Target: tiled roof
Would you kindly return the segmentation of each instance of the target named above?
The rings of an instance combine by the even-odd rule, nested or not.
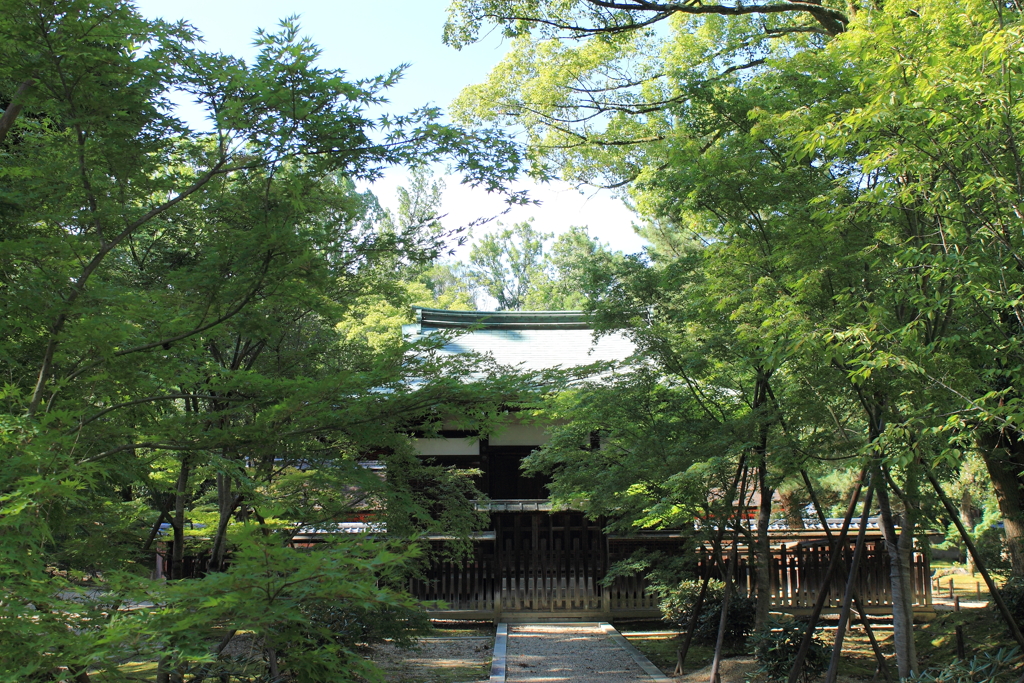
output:
[[[586,313],[578,311],[533,312],[445,311],[434,309],[417,309],[417,323],[402,327],[406,338],[411,340],[429,335],[438,330],[465,330],[464,334],[458,334],[442,349],[449,354],[472,352],[491,355],[496,362],[505,365],[519,365],[528,370],[541,370],[559,367],[568,368],[603,361],[623,361],[635,352],[635,344],[621,332],[604,333],[596,338]]]

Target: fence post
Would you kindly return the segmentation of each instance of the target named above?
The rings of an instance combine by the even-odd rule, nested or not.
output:
[[[957,624],[955,627],[956,643],[957,657],[961,660],[966,660],[966,652],[963,628],[961,624]],[[960,613],[960,601],[957,595],[954,599],[954,613]]]

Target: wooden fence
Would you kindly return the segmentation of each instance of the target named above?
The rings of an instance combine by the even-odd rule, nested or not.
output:
[[[444,562],[433,565],[424,579],[411,581],[410,590],[420,601],[445,603],[432,610],[436,615],[466,618],[517,618],[566,618],[589,617],[623,611],[647,616],[657,614],[657,603],[646,593],[643,580],[638,577],[619,578],[611,588],[600,585],[609,564],[607,539],[598,524],[573,511],[535,514],[495,514],[495,540],[478,541],[473,560],[464,564]]]
[[[447,562],[433,565],[425,578],[411,582],[410,591],[420,600],[436,603],[431,610],[438,617],[514,620],[518,619],[660,617],[656,597],[649,592],[643,576],[621,576],[609,587],[601,586],[610,559],[617,559],[622,553],[610,552],[606,537],[593,533],[586,523],[551,524],[553,529],[521,520],[503,531],[500,527],[495,540],[478,543],[474,560],[463,564]],[[771,602],[774,610],[804,615],[811,610],[828,568],[830,552],[826,541],[781,545],[773,554],[771,566]],[[882,541],[869,540],[856,578],[858,595],[867,612],[875,614],[891,613],[890,561]],[[911,566],[915,612],[932,612],[930,570],[923,555],[915,552]],[[744,548],[738,558],[733,579],[740,590],[749,595],[754,593],[755,566],[749,549]],[[839,610],[848,572],[837,571],[827,587],[826,613]],[[720,565],[713,563],[709,548],[700,548],[697,572],[709,571],[720,579]],[[846,550],[846,567],[852,559],[853,543]]]
[[[827,573],[831,555],[827,540],[782,545],[774,550],[771,563],[770,576],[771,604],[775,610],[797,614],[811,612]],[[863,556],[855,578],[855,585],[860,601],[868,613],[881,614],[891,613],[892,600],[890,575],[891,567],[889,556],[882,539],[866,540]],[[927,612],[933,611],[929,566],[923,553],[913,553],[911,567],[914,611]],[[835,611],[841,607],[854,547],[852,539],[844,551],[844,563],[834,574],[827,588],[825,611]],[[749,595],[754,594],[755,564],[751,549],[743,548],[735,568],[734,580],[739,588]],[[702,573],[710,566],[711,576],[721,578],[719,565],[713,563],[710,548],[703,547],[699,549],[700,558],[698,571]],[[727,564],[724,558],[721,567]]]

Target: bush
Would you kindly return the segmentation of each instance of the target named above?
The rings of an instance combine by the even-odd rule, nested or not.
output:
[[[702,583],[700,580],[684,580],[674,587],[662,589],[662,598],[660,606],[664,621],[684,629],[688,627]],[[712,644],[716,643],[721,615],[721,609],[724,596],[724,583],[713,579],[708,586],[707,592],[694,629],[693,642],[700,644]],[[755,608],[754,601],[743,595],[734,592],[731,597],[726,621],[725,644],[730,645],[738,643],[746,637],[754,625]]]
[[[1001,649],[995,653],[985,653],[969,660],[956,660],[942,668],[925,670],[907,680],[914,683],[1000,683],[1017,679],[1013,671],[1014,663],[1018,654],[1017,648]]]
[[[401,647],[408,647],[412,645],[416,636],[428,633],[432,628],[428,614],[424,610],[397,605],[377,605],[370,607],[342,602],[307,605],[304,612],[313,628],[310,635],[316,639],[323,640],[319,634],[325,631],[332,633],[331,641],[352,650],[359,644],[374,644],[389,640]]]
[[[772,683],[787,680],[801,643],[809,623],[795,620],[783,622],[771,618],[764,629],[754,634],[751,639],[755,658],[759,666],[752,675]],[[818,634],[814,633],[806,656],[800,680],[806,683],[816,678],[826,670],[829,662],[830,652]]]
[[[1007,574],[1011,568],[1011,564],[1003,537],[1003,530],[991,524],[983,523],[978,526],[973,534],[976,547],[981,555],[981,559],[988,570]]]
[[[1000,593],[1010,613],[1019,626],[1024,623],[1024,578],[1016,577],[1010,577],[1000,589]]]

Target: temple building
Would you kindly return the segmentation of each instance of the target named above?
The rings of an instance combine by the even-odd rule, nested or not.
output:
[[[490,513],[489,529],[475,536],[475,558],[462,566],[444,562],[432,567],[427,580],[414,582],[413,593],[421,599],[444,601],[448,609],[433,611],[440,618],[535,620],[545,615],[555,618],[584,618],[609,617],[615,611],[633,616],[655,616],[658,610],[652,600],[644,597],[640,580],[624,581],[619,590],[607,590],[600,585],[610,563],[633,552],[633,540],[620,544],[603,532],[603,520],[589,520],[579,511],[553,509],[547,497],[546,477],[526,477],[519,468],[524,457],[547,442],[550,437],[544,426],[512,419],[504,429],[483,439],[474,433],[444,430],[438,438],[417,439],[416,446],[420,454],[444,465],[482,470],[477,487],[488,497],[479,504]],[[615,332],[596,337],[586,315],[577,311],[509,312],[453,311],[416,309],[416,322],[402,328],[407,339],[413,340],[442,331],[456,332],[442,352],[488,354],[498,363],[531,371],[584,366],[597,362],[622,362],[634,354],[635,346],[624,334]]]
[[[523,459],[550,439],[545,425],[512,419],[504,429],[489,435],[444,428],[436,437],[416,439],[418,454],[442,465],[481,470],[476,487],[487,496],[477,503],[490,515],[487,529],[474,535],[474,556],[465,563],[436,562],[423,580],[414,580],[409,588],[415,597],[441,607],[430,608],[433,618],[505,621],[659,619],[657,599],[646,591],[642,577],[620,577],[606,587],[602,582],[611,565],[641,548],[681,553],[684,535],[679,531],[645,532],[625,538],[604,533],[605,519],[588,519],[581,511],[553,509],[546,492],[547,478],[524,476],[520,466]],[[583,366],[602,361],[619,363],[632,357],[636,347],[623,332],[595,334],[586,314],[576,311],[505,312],[453,311],[417,308],[415,323],[402,327],[406,338],[412,341],[440,333],[447,334],[441,353],[475,353],[491,355],[496,362],[530,371]],[[830,554],[825,532],[810,519],[802,531],[772,529],[772,609],[799,614],[808,610],[815,598]],[[892,613],[888,585],[889,560],[877,528],[869,528],[866,554],[858,582],[862,602],[870,613]],[[933,614],[930,577],[926,554],[916,553],[913,565],[915,613]],[[753,559],[744,543],[734,578],[741,591],[753,592]],[[826,610],[839,606],[843,587],[833,581]],[[710,548],[700,548],[700,566],[710,566]],[[591,447],[601,446],[594,438]]]

